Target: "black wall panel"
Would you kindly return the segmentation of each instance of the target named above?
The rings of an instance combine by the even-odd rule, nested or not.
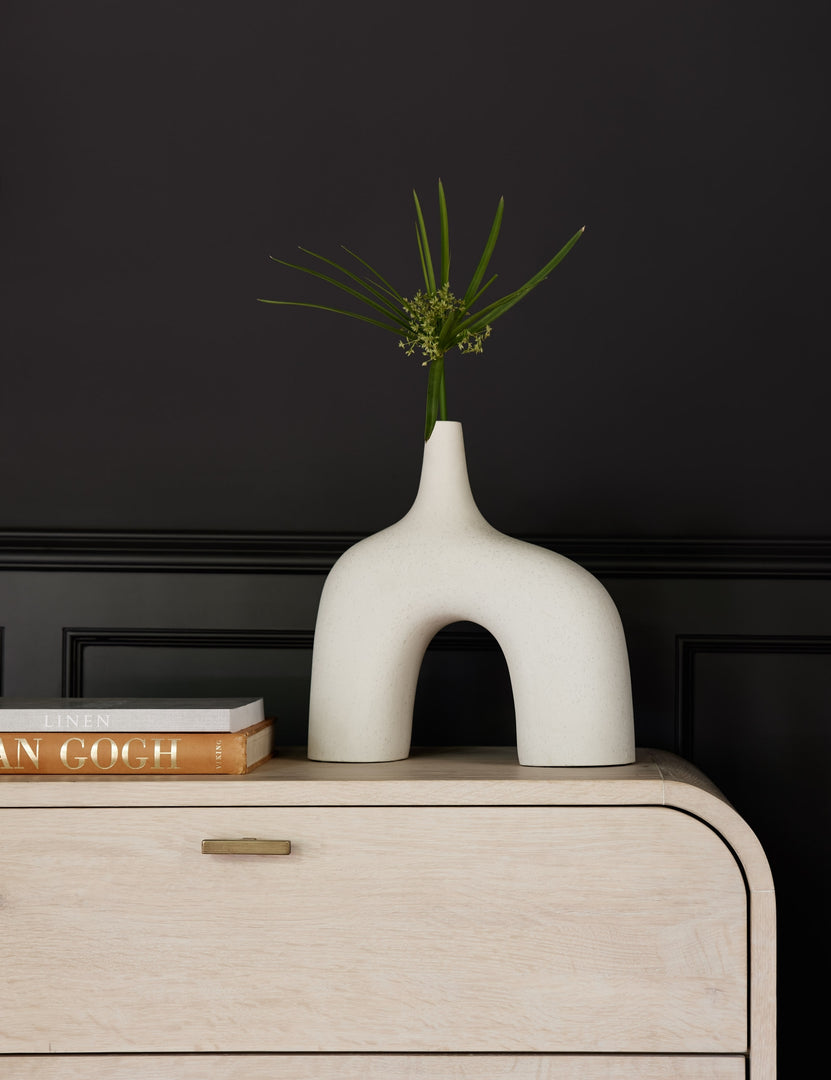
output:
[[[416,186],[433,227],[438,176],[445,183],[451,216],[453,288],[463,292],[500,196],[507,200],[503,229],[491,268],[505,293],[523,283],[583,224],[586,236],[545,284],[495,324],[483,356],[448,356],[448,407],[465,426],[474,489],[488,519],[505,532],[603,536],[829,536],[827,407],[828,181],[827,4],[817,0],[594,0],[590,3],[424,0],[405,17],[386,0],[323,0],[293,5],[267,0],[78,0],[6,2],[0,14],[0,147],[1,527],[371,532],[404,512],[417,482],[426,375],[419,356],[406,357],[393,335],[336,315],[257,304],[257,297],[348,302],[269,260],[298,258],[297,244],[339,259],[343,243],[377,266],[408,296],[422,286],[410,190]]]

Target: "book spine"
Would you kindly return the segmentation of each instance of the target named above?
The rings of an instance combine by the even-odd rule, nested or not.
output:
[[[106,733],[127,734],[146,733],[152,736],[159,734],[179,734],[185,732],[226,732],[230,730],[230,720],[220,717],[183,718],[179,716],[139,715],[120,715],[112,712],[79,714],[57,713],[53,714],[20,712],[14,715],[0,714],[0,733],[10,732],[16,734],[20,732],[69,735],[80,734]]]
[[[228,711],[132,710],[65,710],[61,711],[0,709],[0,733],[34,732],[66,735],[98,732],[102,734],[117,733],[179,734],[186,732],[226,733],[243,729],[264,718],[262,710],[246,710],[244,716],[233,714]]]
[[[143,732],[99,734],[95,733],[36,733],[25,731],[5,733],[0,737],[0,776],[35,774],[98,775],[128,775],[241,774],[247,771],[247,741],[249,733],[147,733]]]

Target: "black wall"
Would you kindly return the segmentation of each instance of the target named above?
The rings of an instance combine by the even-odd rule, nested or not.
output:
[[[828,165],[827,6],[816,0],[539,3],[319,2],[10,0],[0,9],[0,273],[3,287],[0,371],[0,674],[4,694],[261,692],[284,724],[285,742],[303,742],[314,612],[325,572],[349,540],[389,524],[409,507],[419,472],[426,371],[382,331],[329,314],[257,304],[257,297],[325,300],[329,294],[267,258],[296,258],[298,243],[338,259],[341,243],[358,250],[410,294],[420,286],[410,190],[415,185],[432,221],[439,175],[448,191],[457,283],[471,272],[500,194],[506,198],[505,228],[492,265],[505,292],[529,276],[583,223],[587,234],[549,281],[496,325],[483,356],[448,358],[449,413],[464,422],[472,484],[483,513],[502,531],[538,539],[596,571],[620,605],[631,653],[639,742],[677,749],[708,770],[766,843],[779,892],[783,1076],[795,1075],[818,1003],[801,995],[800,978],[829,956],[821,930],[828,876],[828,708],[831,671],[831,500],[828,496]],[[512,742],[511,693],[499,650],[473,627],[445,631],[426,657],[416,715],[417,741]]]

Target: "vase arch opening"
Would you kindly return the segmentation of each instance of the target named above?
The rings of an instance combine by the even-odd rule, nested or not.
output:
[[[516,744],[515,712],[510,678],[504,654],[495,638],[483,626],[467,621],[449,624],[440,630],[428,644],[418,677],[413,714],[412,747],[468,746],[511,746]]]

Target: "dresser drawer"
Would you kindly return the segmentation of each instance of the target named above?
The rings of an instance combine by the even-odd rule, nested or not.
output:
[[[732,853],[715,832],[690,815],[662,806],[188,807],[3,809],[0,897],[5,995],[0,1053],[253,1052],[743,1054],[747,1047],[747,902],[744,881]],[[733,1080],[740,1058],[684,1065],[689,1071],[666,1071],[666,1060],[643,1064],[644,1072],[608,1071],[599,1059],[585,1059],[580,1071],[563,1072],[546,1060],[517,1058],[510,1080],[526,1080],[699,1077]],[[253,837],[291,840],[291,855],[201,854],[202,839]],[[481,1080],[469,1061],[446,1073],[399,1060],[384,1077],[418,1080]],[[293,1080],[329,1077],[328,1072],[293,1070]],[[196,1074],[161,1070],[160,1078]]]

